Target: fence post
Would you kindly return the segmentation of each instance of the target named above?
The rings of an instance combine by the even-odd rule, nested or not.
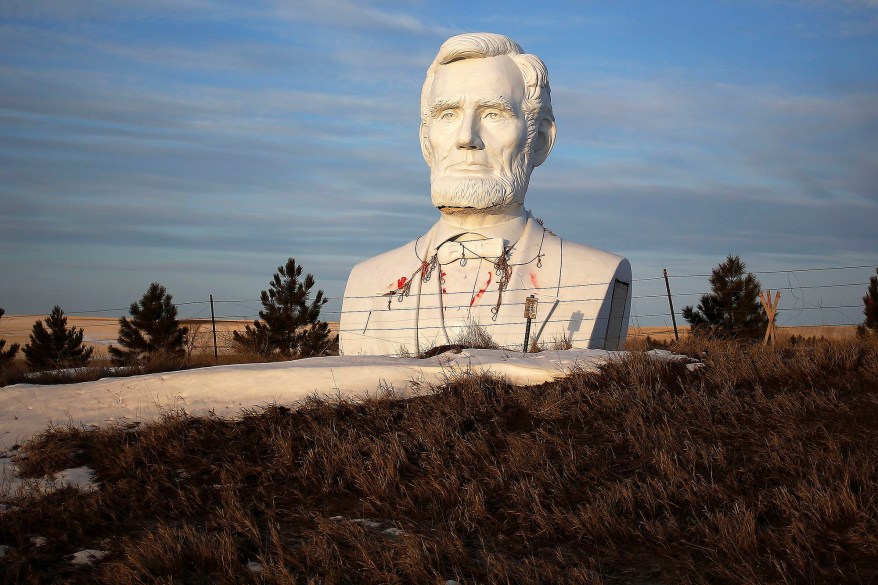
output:
[[[211,319],[212,323],[213,340],[215,359],[215,361],[218,361],[218,354],[217,343],[216,328],[214,308],[214,303],[212,294],[210,294]]]
[[[776,295],[772,304],[771,291],[769,288],[766,295],[761,290],[759,296],[768,318],[768,324],[763,343],[764,346],[770,344],[775,347],[777,340],[777,329],[775,323],[775,318],[779,301],[781,295],[780,291],[776,291]]]
[[[674,309],[672,299],[667,270],[663,268],[663,273],[666,286],[667,293],[671,316],[676,340],[679,341],[679,336],[676,322]]]
[[[536,318],[537,314],[537,304],[538,302],[536,296],[532,294],[533,295],[528,296],[525,302],[524,317],[526,318],[525,339],[524,337],[523,352],[524,354],[528,353],[530,332],[532,320]]]

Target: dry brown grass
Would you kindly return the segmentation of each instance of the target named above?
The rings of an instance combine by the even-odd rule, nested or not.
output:
[[[434,395],[407,400],[374,399],[359,403],[310,401],[295,410],[275,406],[234,421],[173,416],[138,429],[52,430],[25,447],[28,457],[19,461],[24,475],[35,476],[88,463],[95,470],[101,487],[90,494],[69,489],[50,495],[26,494],[0,516],[0,543],[11,546],[0,568],[8,582],[142,583],[441,583],[450,578],[462,583],[877,583],[878,567],[878,345],[860,341],[810,342],[781,350],[693,340],[675,349],[703,358],[705,366],[697,371],[635,353],[595,374],[579,374],[537,388],[517,388],[489,378],[460,378]],[[66,556],[84,548],[106,549],[110,554],[93,566],[73,567]],[[45,546],[31,545],[30,536],[46,536]],[[246,563],[259,562],[263,571],[253,574]]]

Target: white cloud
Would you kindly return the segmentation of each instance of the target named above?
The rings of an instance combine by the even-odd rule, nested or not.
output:
[[[274,10],[280,18],[291,21],[308,22],[345,28],[354,28],[360,31],[373,29],[397,31],[416,34],[426,34],[440,36],[449,34],[449,29],[442,26],[427,24],[409,14],[384,10],[367,1],[335,0],[274,0]]]

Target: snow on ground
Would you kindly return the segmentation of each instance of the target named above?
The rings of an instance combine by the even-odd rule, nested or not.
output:
[[[104,551],[96,549],[85,549],[74,554],[72,559],[70,562],[75,565],[87,565],[99,560],[107,555],[107,551]]]
[[[18,468],[10,457],[0,456],[0,502],[4,502],[20,493],[22,490],[47,494],[68,487],[72,487],[83,492],[89,492],[97,489],[98,485],[95,481],[95,471],[86,466],[63,470],[54,474],[41,478],[21,479],[18,475]],[[5,506],[0,507],[0,514],[5,510]]]
[[[484,373],[505,378],[515,385],[536,385],[565,376],[575,368],[590,370],[607,361],[615,352],[573,349],[529,354],[503,350],[465,350],[457,354],[448,353],[426,359],[374,356],[332,356],[277,363],[229,365],[156,374],[101,379],[97,381],[62,385],[42,385],[20,384],[0,388],[0,452],[7,451],[52,425],[85,427],[150,421],[167,412],[181,409],[194,417],[211,413],[224,417],[236,417],[245,409],[261,408],[271,404],[289,405],[308,396],[345,397],[362,397],[388,390],[401,397],[424,393],[456,376],[468,373]]]

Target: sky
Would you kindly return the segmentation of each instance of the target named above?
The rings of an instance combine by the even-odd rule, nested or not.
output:
[[[314,0],[237,2],[217,0],[3,0],[0,11],[0,305],[9,314],[47,314],[56,303],[66,311],[118,316],[155,281],[165,284],[184,316],[209,316],[208,297],[241,302],[217,304],[217,316],[256,316],[259,295],[279,266],[293,256],[331,299],[324,316],[335,321],[347,276],[353,264],[423,235],[439,216],[429,199],[429,174],[418,145],[419,96],[426,69],[444,39],[464,31],[505,33],[548,64],[558,135],[551,157],[533,173],[525,205],[562,237],[627,256],[634,270],[634,324],[668,324],[662,268],[669,271],[677,311],[709,289],[705,275],[729,254],[739,255],[767,287],[782,289],[780,324],[837,324],[862,322],[862,296],[878,258],[878,0],[746,0],[525,2]]]

